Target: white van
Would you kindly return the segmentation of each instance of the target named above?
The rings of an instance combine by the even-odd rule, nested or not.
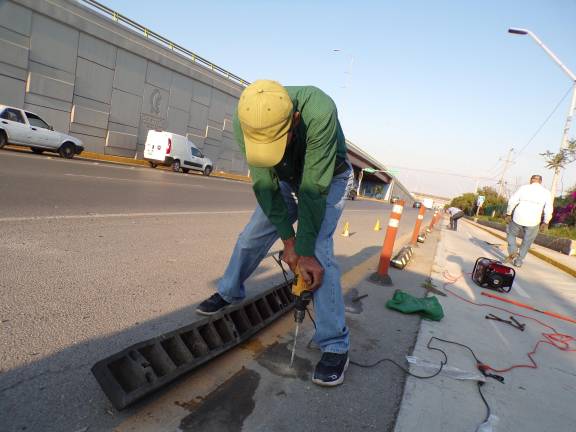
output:
[[[151,167],[155,168],[157,165],[171,166],[174,172],[182,172],[187,173],[191,170],[196,170],[200,171],[207,176],[211,174],[213,167],[212,161],[204,156],[200,150],[185,136],[179,135],[164,131],[149,130],[144,151],[144,159],[148,161]]]

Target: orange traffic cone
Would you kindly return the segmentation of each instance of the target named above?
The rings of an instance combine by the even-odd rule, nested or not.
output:
[[[345,222],[344,229],[341,235],[344,237],[348,237],[350,236],[349,227],[349,222]]]
[[[374,231],[380,231],[381,229],[381,225],[380,220],[378,217],[376,223],[374,227]]]

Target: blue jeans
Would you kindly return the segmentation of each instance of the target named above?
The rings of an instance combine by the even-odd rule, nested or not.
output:
[[[523,232],[523,239],[518,254],[520,259],[523,261],[531,245],[537,236],[539,229],[539,225],[531,227],[522,226],[517,224],[512,220],[508,225],[506,230],[507,234],[508,250],[509,255],[517,251],[516,237],[519,237]]]
[[[333,177],[327,198],[324,218],[315,244],[315,256],[324,269],[323,284],[314,292],[314,307],[316,326],[314,342],[318,344],[323,352],[344,353],[349,350],[349,331],[345,322],[345,308],[340,281],[341,272],[334,255],[333,235],[343,210],[346,195],[353,186],[353,173],[351,168],[345,172]],[[258,206],[238,239],[226,271],[218,284],[218,293],[228,302],[238,302],[245,298],[245,282],[266,255],[279,236],[275,227]],[[280,182],[280,188],[286,204],[291,222],[297,221],[297,202],[294,188],[287,182]]]

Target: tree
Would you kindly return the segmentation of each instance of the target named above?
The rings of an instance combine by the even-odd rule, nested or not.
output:
[[[470,215],[474,214],[476,207],[477,196],[481,195],[485,197],[485,200],[483,204],[483,208],[489,208],[493,209],[497,207],[502,207],[507,204],[507,200],[505,197],[498,195],[497,191],[494,188],[487,186],[478,189],[477,194],[473,193],[465,193],[451,200],[449,207],[456,207],[462,209],[465,213]]]
[[[475,205],[476,199],[476,194],[472,193],[466,193],[462,195],[455,198],[450,202],[449,207],[455,207],[459,208],[465,212],[465,213],[470,214],[473,210]]]
[[[486,186],[478,190],[478,195],[485,196],[485,201],[483,205],[484,207],[489,206],[502,205],[507,203],[507,199],[503,196],[498,195],[497,191],[493,188],[489,186]]]
[[[544,157],[546,163],[546,167],[551,170],[562,169],[572,162],[576,161],[576,138],[569,141],[567,148],[561,149],[558,153],[554,153],[548,150],[540,155]]]

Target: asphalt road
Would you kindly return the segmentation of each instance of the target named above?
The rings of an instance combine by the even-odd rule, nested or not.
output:
[[[2,150],[0,154],[0,351],[0,431],[56,431],[111,430],[129,414],[115,412],[91,375],[90,368],[96,361],[132,344],[190,323],[195,317],[194,306],[214,290],[215,284],[224,269],[237,236],[247,221],[255,203],[250,185],[224,179],[172,173],[167,171],[73,160]],[[377,217],[385,227],[391,205],[365,201],[349,201],[341,222],[350,221],[351,237],[335,237],[335,250],[344,272],[379,251],[385,233],[372,231]],[[280,281],[279,269],[271,259],[266,259],[251,279],[247,287],[264,287]],[[401,222],[399,236],[412,231],[416,213],[414,209],[406,209]]]

